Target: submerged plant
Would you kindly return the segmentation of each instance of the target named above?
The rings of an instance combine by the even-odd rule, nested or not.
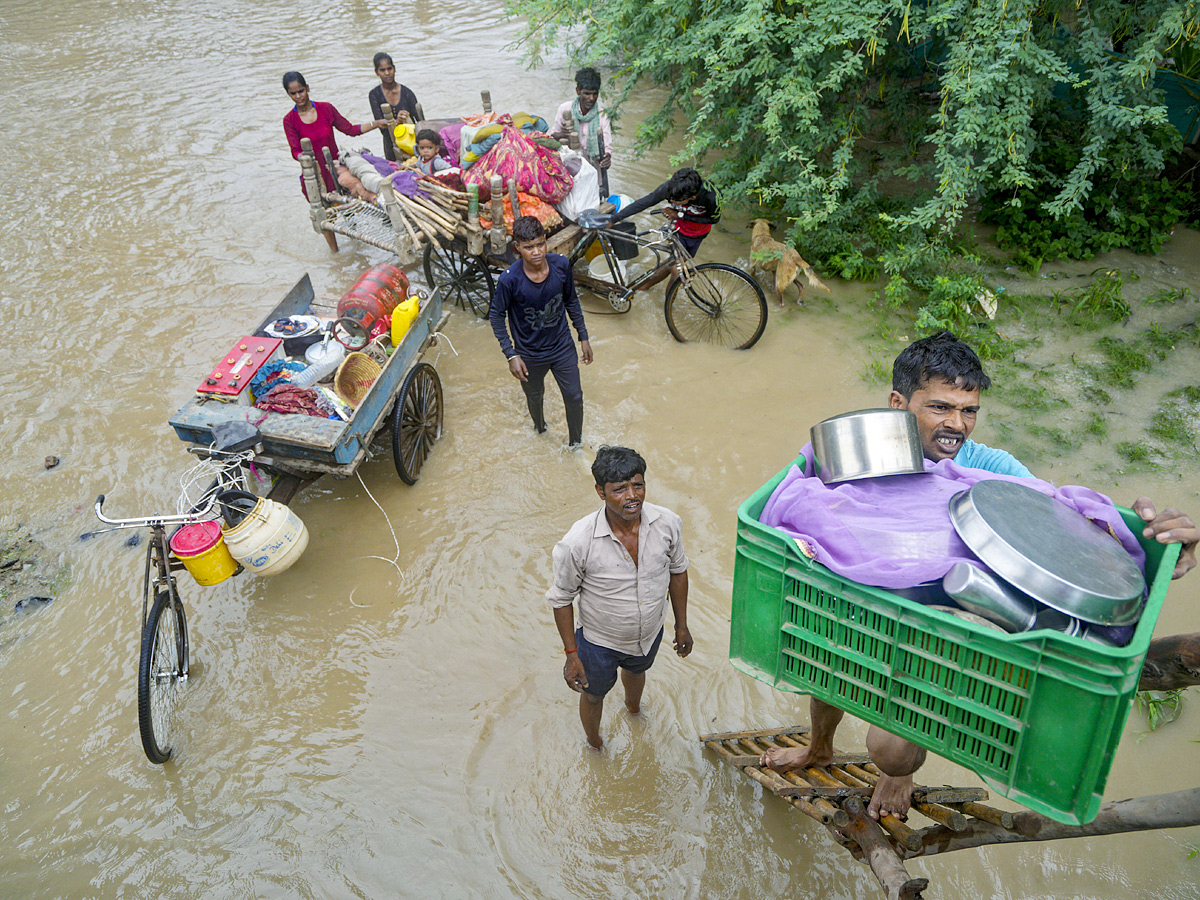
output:
[[[1183,699],[1186,687],[1168,691],[1140,691],[1135,696],[1136,707],[1145,714],[1150,730],[1153,731],[1177,719],[1182,710]]]
[[[1063,292],[1060,296],[1073,304],[1070,314],[1075,323],[1089,325],[1114,323],[1127,321],[1131,313],[1131,307],[1122,295],[1124,283],[1124,277],[1119,269],[1113,269],[1095,278],[1091,284],[1079,291]]]

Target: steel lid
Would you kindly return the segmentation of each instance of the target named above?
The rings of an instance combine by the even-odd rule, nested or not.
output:
[[[1088,622],[1106,625],[1124,625],[1138,619],[1145,583],[1137,564],[1119,542],[1079,513],[1051,497],[1021,483],[988,479],[953,497],[948,507],[955,530],[972,551],[995,573],[1048,606]]]

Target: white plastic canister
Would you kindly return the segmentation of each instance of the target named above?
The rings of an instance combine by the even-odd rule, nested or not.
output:
[[[222,531],[225,543],[233,557],[255,575],[268,576],[285,571],[302,555],[308,544],[308,532],[302,520],[287,506],[261,497],[254,507],[239,524],[233,527],[223,526]]]

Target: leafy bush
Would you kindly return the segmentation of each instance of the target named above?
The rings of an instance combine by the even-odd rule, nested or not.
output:
[[[1187,190],[1160,176],[1161,167],[1152,168],[1141,162],[1140,145],[1147,142],[1167,159],[1178,151],[1181,144],[1179,133],[1169,125],[1149,126],[1111,140],[1107,154],[1090,175],[1087,192],[1080,206],[1057,217],[1049,211],[1050,201],[1067,187],[1083,159],[1084,149],[1076,137],[1081,121],[1079,117],[1060,110],[1046,116],[1036,148],[1030,158],[1031,181],[1015,188],[990,189],[981,201],[981,220],[998,226],[996,240],[1002,248],[1014,250],[1015,261],[1024,268],[1036,270],[1044,260],[1085,259],[1113,249],[1126,248],[1142,253],[1157,252],[1183,215],[1190,197]]]

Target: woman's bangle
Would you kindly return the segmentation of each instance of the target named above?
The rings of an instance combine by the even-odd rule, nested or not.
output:
[[[577,652],[577,648],[572,649],[568,649],[564,648],[564,654],[568,654],[575,653]]]

